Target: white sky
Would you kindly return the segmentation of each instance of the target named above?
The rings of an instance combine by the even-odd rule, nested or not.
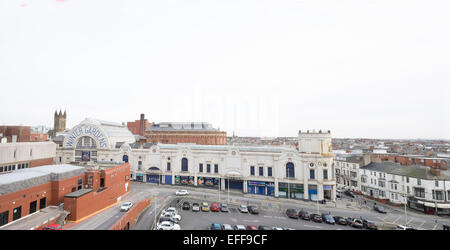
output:
[[[352,0],[308,1],[272,0],[132,0],[0,0],[0,124],[46,125],[52,127],[55,109],[67,109],[69,128],[89,117],[118,122],[135,121],[142,112],[151,122],[186,121],[208,122],[231,134],[235,131],[238,136],[296,136],[299,130],[316,129],[331,130],[334,137],[401,138],[450,138],[450,1],[387,0],[383,1]]]

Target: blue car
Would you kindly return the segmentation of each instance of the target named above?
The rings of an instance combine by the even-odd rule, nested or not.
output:
[[[214,224],[211,224],[210,230],[222,230],[222,228],[221,224],[216,223],[212,223]]]
[[[325,223],[330,224],[335,224],[335,220],[333,218],[330,214],[322,214],[322,218]]]

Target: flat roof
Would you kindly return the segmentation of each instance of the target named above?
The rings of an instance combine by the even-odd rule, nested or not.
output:
[[[81,189],[76,191],[65,195],[64,197],[77,198],[82,196],[93,191],[93,189]]]

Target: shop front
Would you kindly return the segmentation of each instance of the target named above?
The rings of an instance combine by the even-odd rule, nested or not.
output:
[[[175,176],[175,183],[173,184],[180,185],[189,185],[194,186],[194,176]]]
[[[243,180],[235,179],[233,179],[229,178],[225,180],[225,189],[229,189],[227,188],[243,191]]]
[[[315,201],[318,200],[318,194],[317,185],[308,185],[308,192],[309,200]]]
[[[139,182],[143,182],[144,178],[144,175],[142,174],[136,174],[136,179],[135,180]]]
[[[324,192],[324,198],[327,199],[331,200],[332,198],[332,194],[333,186],[331,185],[325,185],[323,186]]]
[[[165,175],[165,180],[164,184],[172,184],[172,175]]]
[[[255,194],[273,196],[274,194],[274,183],[272,182],[257,181],[253,181],[249,180],[248,182],[247,180],[247,193],[251,194]]]
[[[218,186],[220,182],[220,178],[208,177],[197,177],[197,186],[202,187],[216,187]]]
[[[298,199],[304,199],[304,189],[303,184],[283,183],[279,183],[278,187],[279,197],[283,198]]]

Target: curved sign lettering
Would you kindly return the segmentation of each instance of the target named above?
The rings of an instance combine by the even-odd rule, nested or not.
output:
[[[65,141],[65,147],[74,147],[77,140],[77,138],[84,136],[89,136],[95,139],[97,142],[98,147],[102,148],[106,148],[108,147],[108,143],[107,138],[101,130],[95,126],[87,125],[82,125],[78,127],[73,129],[70,134],[67,135]]]

